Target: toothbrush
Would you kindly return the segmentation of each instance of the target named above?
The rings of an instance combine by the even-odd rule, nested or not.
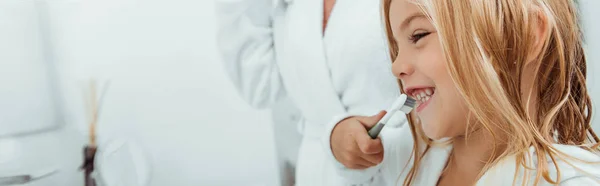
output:
[[[395,112],[399,110],[406,114],[409,114],[414,108],[416,104],[416,100],[407,96],[408,95],[402,94],[401,94],[392,105],[391,107],[380,121],[373,127],[368,131],[369,136],[373,139],[377,138],[377,137],[385,125]]]

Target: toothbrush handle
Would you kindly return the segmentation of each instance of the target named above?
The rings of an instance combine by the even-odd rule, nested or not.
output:
[[[376,139],[379,134],[383,128],[384,126],[384,124],[383,123],[379,123],[377,124],[368,131],[369,136],[373,139]]]

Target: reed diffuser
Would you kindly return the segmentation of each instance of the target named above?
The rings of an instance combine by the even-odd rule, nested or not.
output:
[[[89,125],[89,142],[85,147],[84,145],[83,154],[84,155],[83,162],[81,168],[84,172],[84,176],[85,186],[96,186],[96,181],[91,175],[94,171],[94,165],[95,157],[97,149],[96,138],[96,127],[98,119],[98,111],[97,92],[96,83],[93,79],[90,83],[89,111],[91,112],[91,117]]]

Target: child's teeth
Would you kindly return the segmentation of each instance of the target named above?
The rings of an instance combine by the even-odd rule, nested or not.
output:
[[[415,93],[414,94],[414,98],[420,102],[422,103],[428,101],[431,97],[433,93],[433,89],[429,88],[425,89],[423,89]]]

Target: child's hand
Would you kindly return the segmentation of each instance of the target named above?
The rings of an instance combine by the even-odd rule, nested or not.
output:
[[[357,116],[348,118],[339,122],[333,130],[331,136],[331,149],[336,159],[346,167],[352,169],[363,169],[371,167],[380,163],[383,158],[383,147],[380,138],[371,139],[367,132],[367,130],[373,126],[387,113],[383,111],[376,115],[368,117]]]

